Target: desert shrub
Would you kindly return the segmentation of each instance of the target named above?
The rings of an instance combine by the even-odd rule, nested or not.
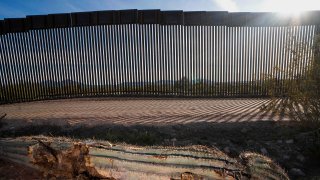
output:
[[[293,36],[290,40],[288,48],[286,50],[291,57],[286,67],[282,68],[276,67],[272,73],[265,76],[266,84],[268,91],[268,93],[273,99],[261,109],[268,111],[273,111],[283,115],[288,115],[291,119],[311,125],[317,125],[319,128],[320,120],[320,48],[320,35],[315,37],[312,49],[304,42],[298,42]],[[312,54],[306,59],[306,53],[311,50]],[[293,48],[292,44],[296,44]]]

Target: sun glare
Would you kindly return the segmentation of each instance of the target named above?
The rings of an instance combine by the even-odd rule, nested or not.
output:
[[[279,12],[280,14],[287,15],[299,15],[301,12],[310,10],[314,10],[320,6],[320,0],[267,0],[263,5],[262,9],[263,8],[266,11]]]

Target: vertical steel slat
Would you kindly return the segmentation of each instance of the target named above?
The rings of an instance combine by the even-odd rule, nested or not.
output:
[[[43,99],[47,99],[49,96],[49,79],[48,70],[49,72],[48,61],[47,44],[45,32],[46,32],[45,30],[41,30],[40,32],[39,30],[39,37],[41,41],[41,60],[43,63],[43,70],[44,68],[43,75],[43,81],[42,85],[44,90],[43,95],[44,95]]]
[[[30,31],[28,34],[27,38],[28,44],[29,60],[30,68],[30,72],[32,79],[31,77],[32,91],[32,101],[33,99],[34,101],[38,91],[36,84],[36,80],[35,76],[36,74],[35,70],[37,69],[34,65],[35,63],[34,50],[33,46],[34,44],[32,40],[35,39],[32,36],[33,31]]]
[[[98,89],[98,96],[103,96],[105,95],[106,83],[105,84],[106,73],[104,63],[105,62],[104,57],[104,51],[102,47],[103,45],[103,37],[101,36],[102,26],[103,25],[99,25],[97,26],[96,27],[96,43],[97,53],[96,55],[98,59],[98,66],[99,70],[98,73],[99,80]]]
[[[79,56],[78,47],[77,49],[79,43],[78,40],[78,28],[76,27],[72,29],[70,29],[70,50],[72,54],[73,72],[74,82],[75,80],[77,84],[75,87],[75,92],[74,96],[76,97],[80,95],[82,87],[82,83],[83,84],[80,79],[80,65],[79,65],[81,60],[80,60]]]
[[[91,59],[92,66],[91,70],[93,70],[93,86],[92,84],[93,90],[93,95],[96,96],[97,96],[99,92],[99,88],[100,80],[99,73],[100,69],[99,64],[99,59],[97,55],[98,51],[97,50],[97,31],[96,33],[97,26],[91,26],[91,45],[92,57],[91,55],[92,61]]]
[[[201,62],[200,55],[200,46],[201,42],[200,31],[200,27],[198,26],[196,26],[196,53],[195,60],[194,64],[195,62],[196,71],[194,79],[195,82],[193,83],[197,84],[199,83],[199,79],[201,74],[200,69],[201,64],[199,63]],[[198,85],[195,86],[196,90],[196,95],[198,96],[200,93],[200,89],[197,87]]]
[[[273,29],[269,27],[267,29],[268,34],[267,39],[267,47],[266,54],[267,52],[266,58],[267,56],[266,60],[266,64],[267,68],[266,73],[268,76],[271,72],[272,62],[273,59],[272,56],[274,52],[273,49]],[[268,90],[266,86],[264,88],[265,95],[267,95],[267,92]],[[266,83],[266,79],[264,75],[264,83]]]
[[[194,37],[194,27],[190,27],[190,35],[189,33],[191,41],[190,42],[190,48],[189,46],[190,52],[190,58],[189,69],[190,67],[189,72],[189,78],[190,82],[189,85],[191,90],[190,95],[193,95],[194,94],[193,79],[195,71],[194,66],[194,61],[195,57],[194,56],[195,52]]]
[[[87,90],[85,76],[86,75],[84,69],[85,60],[83,46],[84,41],[83,34],[83,27],[78,27],[77,26],[75,35],[76,53],[76,59],[78,62],[78,78],[81,83],[81,87],[80,92],[78,96],[82,96]]]
[[[0,48],[1,64],[1,68],[0,66],[1,73],[0,71],[2,82],[3,82],[2,87],[3,98],[4,98],[1,102],[1,103],[5,103],[9,102],[10,98],[8,90],[8,84],[9,86],[8,77],[7,73],[8,74],[6,66],[7,62],[8,62],[7,57],[4,52],[4,47],[3,40],[5,35],[0,35]]]
[[[127,55],[127,50],[126,46],[127,44],[125,38],[127,36],[127,32],[125,31],[125,27],[128,25],[121,25],[121,35],[120,33],[121,39],[121,54],[122,72],[123,76],[122,77],[122,83],[123,88],[122,90],[124,95],[125,93],[126,95],[127,91],[128,73],[126,72],[128,60]]]
[[[224,38],[225,36],[224,43],[224,69],[223,67],[224,73],[224,82],[223,80],[224,86],[224,91],[223,96],[226,97],[230,94],[228,92],[229,90],[229,76],[228,72],[229,68],[230,54],[230,46],[229,48],[230,42],[229,44],[230,36],[230,27],[225,27]]]
[[[13,53],[15,54],[15,62],[14,66],[16,66],[16,86],[15,84],[19,96],[17,97],[19,102],[23,101],[23,99],[22,98],[24,93],[21,86],[22,82],[22,76],[21,78],[22,73],[21,64],[21,56],[19,52],[20,48],[18,48],[18,42],[19,44],[18,35],[21,33],[16,33],[12,38]]]
[[[279,67],[281,71],[284,67],[285,55],[284,42],[285,44],[285,27],[280,27],[280,33],[281,31],[280,39],[281,37],[280,50],[281,50],[280,52]],[[280,73],[280,86],[281,88],[280,93],[282,94],[284,91],[284,86],[283,82],[284,76],[282,72],[278,72]]]
[[[302,67],[300,72],[302,76],[303,75],[305,74],[305,68],[304,70],[305,64],[305,63],[307,60],[306,56],[307,52],[306,45],[307,47],[307,26],[303,26],[301,31],[302,35],[301,36],[303,45],[302,56],[301,67]]]
[[[51,98],[54,98],[57,94],[57,85],[55,81],[56,79],[56,71],[57,71],[55,63],[56,63],[56,60],[54,54],[54,50],[53,33],[53,29],[49,29],[46,34],[47,40],[46,38],[47,42],[46,44],[48,45],[49,53],[48,51],[49,58],[48,62],[50,63],[50,82],[51,92],[52,90]]]
[[[275,78],[276,76],[278,80],[280,75],[280,74],[278,70],[276,69],[279,68],[280,64],[280,57],[281,53],[280,48],[281,44],[281,40],[280,36],[281,32],[279,27],[276,27],[276,43],[277,41],[276,50],[276,65],[275,63],[276,68],[274,74]],[[277,91],[277,93],[280,93],[280,88],[278,88]]]
[[[137,25],[136,34],[137,40],[136,38],[137,44],[137,55],[138,55],[136,59],[137,67],[137,72],[138,76],[136,84],[137,84],[137,93],[140,94],[141,89],[141,85],[143,73],[142,68],[144,68],[140,65],[143,63],[143,57],[142,57],[143,55],[141,51],[143,51],[141,43],[141,37],[142,39],[141,35],[142,31],[141,33],[141,26],[143,25]]]
[[[217,36],[218,42],[217,43],[218,50],[217,48],[219,68],[215,68],[218,72],[219,76],[218,87],[217,95],[219,96],[223,95],[221,93],[223,90],[223,86],[222,81],[223,81],[222,77],[223,69],[223,57],[224,59],[223,52],[223,38],[224,40],[223,33],[224,27],[222,26],[218,26],[217,29]]]
[[[133,70],[132,69],[132,53],[131,42],[132,44],[131,37],[131,25],[126,25],[125,28],[126,36],[125,40],[126,48],[126,57],[127,61],[126,66],[126,72],[127,76],[126,85],[126,93],[129,94],[132,92],[132,81],[133,83],[132,74]]]
[[[172,28],[171,36],[172,38],[172,44],[173,50],[172,48],[173,62],[173,78],[170,82],[171,90],[172,95],[176,95],[176,90],[174,88],[175,83],[180,77],[179,78],[180,72],[180,64],[178,63],[177,52],[178,47],[177,44],[178,37],[177,36],[177,31],[178,25],[174,25]]]
[[[198,63],[197,65],[198,57],[198,26],[194,26],[193,37],[194,38],[193,45],[194,46],[193,51],[194,49],[193,56],[193,67],[194,71],[193,69],[192,83],[193,91],[193,95],[197,94],[197,90],[195,84],[197,79],[198,73]]]
[[[89,26],[89,35],[90,43],[89,41],[90,46],[89,50],[90,52],[90,63],[88,63],[92,65],[90,66],[91,74],[91,82],[90,80],[92,91],[90,92],[92,92],[91,96],[95,96],[96,94],[96,87],[98,79],[96,74],[97,70],[96,68],[97,66],[97,59],[95,57],[95,39],[95,35],[94,28],[93,26]]]
[[[202,86],[203,80],[203,55],[202,51],[203,47],[202,48],[203,40],[203,36],[202,32],[203,26],[198,26],[198,31],[199,33],[198,38],[199,36],[198,44],[199,42],[198,49],[198,79],[197,83],[199,83],[199,85],[197,85],[201,88],[198,88],[198,96],[204,95],[203,94],[202,90],[203,90]]]
[[[134,62],[135,66],[135,80],[134,85],[135,89],[135,93],[137,93],[137,91],[139,87],[138,88],[138,83],[140,80],[139,62],[140,59],[139,56],[140,49],[139,44],[138,31],[139,25],[134,25],[134,40],[135,58]]]
[[[118,93],[120,96],[123,92],[123,88],[122,86],[123,80],[123,70],[122,66],[123,62],[122,55],[122,41],[121,43],[122,38],[121,37],[122,30],[121,26],[123,25],[117,25],[116,28],[116,39],[117,57],[117,61],[118,77],[119,75],[118,82]]]
[[[11,97],[10,85],[11,83],[11,77],[8,66],[9,62],[8,57],[9,59],[7,52],[7,47],[5,45],[5,37],[8,35],[6,34],[0,36],[0,51],[2,55],[3,67],[3,74],[6,74],[3,77],[5,84],[6,89],[5,90],[6,98],[6,102],[10,102],[12,98]]]
[[[269,62],[268,73],[266,77],[267,79],[265,80],[268,80],[269,76],[273,76],[274,69],[275,65],[275,48],[276,44],[275,39],[275,27],[269,27],[270,33],[270,42],[269,46],[271,50],[271,53],[269,49],[269,55],[268,53],[269,58],[268,60]],[[268,83],[267,82],[266,91],[266,95],[269,96],[269,89],[270,87]]]
[[[158,52],[157,43],[157,36],[158,38],[157,30],[157,26],[153,24],[152,26],[151,24],[152,34],[152,52],[153,70],[154,79],[153,80],[153,85],[152,94],[155,95],[157,94],[156,88],[157,90],[157,81],[159,80],[158,75],[158,65],[157,60],[158,62],[157,50]]]
[[[203,50],[205,58],[204,59],[204,66],[205,70],[204,74],[205,80],[205,91],[204,89],[205,96],[209,96],[209,86],[211,86],[211,80],[210,82],[211,77],[210,76],[211,72],[209,68],[209,58],[211,50],[209,47],[209,43],[208,40],[210,35],[209,32],[209,28],[208,26],[204,26],[204,45]]]
[[[175,83],[182,79],[183,75],[184,76],[183,72],[184,72],[183,64],[184,66],[184,61],[182,55],[183,57],[183,49],[182,38],[183,30],[181,25],[178,25],[177,27],[176,34],[177,40],[176,44],[177,50],[177,62],[179,69],[179,73],[176,80],[175,79]],[[176,95],[181,95],[182,93],[181,88],[180,88],[176,90]]]
[[[148,39],[149,57],[150,67],[150,75],[151,75],[149,87],[149,95],[154,95],[154,91],[155,75],[155,67],[154,50],[154,44],[155,44],[153,40],[154,40],[154,38],[153,25],[148,25],[148,35],[149,33]]]
[[[213,34],[213,39],[212,37],[211,41],[213,45],[213,52],[215,53],[212,53],[212,61],[214,61],[214,66],[212,66],[212,69],[215,75],[214,88],[214,96],[218,96],[219,84],[220,77],[219,72],[221,72],[217,70],[219,70],[220,63],[219,62],[220,57],[219,48],[219,30],[218,32],[219,26],[213,26],[212,29],[215,32],[211,33]]]
[[[212,80],[212,61],[211,57],[212,51],[212,47],[210,42],[211,34],[212,31],[210,30],[211,26],[205,26],[205,40],[206,44],[204,50],[204,51],[206,54],[206,60],[205,58],[206,66],[205,64],[206,70],[206,96],[212,96],[211,92]]]
[[[133,42],[132,40],[133,44],[133,69],[134,71],[133,76],[134,80],[133,85],[133,90],[134,88],[133,92],[136,93],[137,89],[138,73],[139,73],[138,70],[138,65],[137,63],[138,59],[138,55],[137,38],[137,26],[139,25],[135,24],[134,24],[132,28],[132,32],[133,32],[132,36]]]
[[[4,40],[5,47],[5,51],[7,59],[7,70],[9,77],[9,90],[10,102],[13,102],[17,100],[13,98],[16,97],[15,93],[12,87],[14,83],[14,76],[12,71],[13,71],[12,65],[10,64],[14,63],[11,61],[13,61],[12,54],[10,51],[10,47],[9,47],[10,45],[8,41],[8,39],[11,34],[6,34]]]
[[[232,61],[230,62],[232,67],[231,72],[231,74],[230,72],[232,78],[231,85],[231,90],[232,96],[236,96],[236,92],[237,84],[236,86],[237,81],[236,80],[237,76],[239,76],[237,70],[237,64],[239,60],[241,57],[242,56],[238,55],[238,37],[237,35],[240,30],[240,28],[238,27],[234,27],[232,33]]]
[[[39,46],[38,47],[39,61],[38,61],[40,65],[41,71],[40,75],[41,79],[39,83],[39,84],[41,91],[41,99],[45,99],[47,97],[46,93],[47,93],[48,86],[47,85],[47,81],[46,74],[47,72],[45,60],[46,60],[44,56],[44,39],[42,35],[43,31],[44,30],[40,30],[37,32],[38,42]]]
[[[283,86],[283,74],[280,70],[283,69],[284,53],[284,27],[280,27],[279,30],[280,36],[279,34],[280,39],[279,58],[279,66],[278,66],[279,68],[279,82],[280,86],[279,93],[281,93],[282,94],[284,89]]]
[[[15,96],[16,98],[16,95],[13,88],[14,81],[14,77],[13,72],[14,70],[12,66],[13,62],[12,54],[10,48],[11,50],[10,46],[9,42],[8,42],[11,34],[7,34],[6,36],[5,34],[4,44],[5,42],[5,51],[7,59],[7,71],[9,75],[9,90],[10,102],[14,102],[16,101]]]
[[[156,56],[157,72],[157,87],[156,92],[157,90],[157,95],[161,94],[160,93],[161,79],[162,75],[161,66],[160,61],[161,63],[161,46],[160,42],[161,38],[160,36],[161,36],[160,28],[161,28],[159,24],[156,24],[155,27],[156,41],[155,45],[156,43]]]
[[[110,80],[111,76],[110,65],[111,67],[110,60],[110,56],[109,43],[107,42],[111,41],[109,39],[109,31],[107,26],[106,25],[102,25],[101,36],[103,41],[102,48],[103,53],[104,71],[106,76],[105,77],[105,82],[104,80],[105,85],[104,90],[104,95],[110,95],[111,89],[110,90],[111,78]]]
[[[67,40],[67,32],[68,28],[63,28],[61,32],[62,34],[62,46],[63,48],[61,49],[63,56],[63,64],[64,78],[64,82],[65,86],[64,90],[66,94],[65,97],[70,97],[71,88],[70,84],[70,82],[72,86],[74,84],[72,83],[71,82],[72,78],[70,78],[71,76],[69,69],[69,65],[70,61],[68,49],[68,42],[66,42]]]
[[[93,37],[94,44],[94,54],[95,70],[94,68],[96,80],[95,87],[95,94],[96,96],[100,96],[101,94],[102,76],[101,71],[101,58],[100,53],[101,51],[99,47],[101,43],[100,41],[99,34],[98,29],[99,31],[99,26],[95,26],[93,27],[94,35],[94,39]]]
[[[254,27],[251,32],[253,36],[252,47],[252,54],[251,63],[253,64],[252,69],[252,79],[253,79],[251,87],[252,87],[252,95],[256,95],[256,75],[257,71],[256,67],[259,59],[258,58],[258,46],[257,42],[258,34],[258,27]]]
[[[48,43],[47,36],[48,38],[47,31],[48,30],[42,30],[41,33],[41,38],[43,42],[42,46],[43,46],[42,54],[43,52],[43,58],[45,66],[45,72],[44,70],[45,76],[45,98],[49,98],[50,96],[50,92],[51,82],[50,84],[51,77],[50,73],[49,73],[51,69],[50,66],[49,58],[48,47]]]
[[[265,51],[265,38],[266,34],[265,27],[262,27],[261,30],[260,52],[260,59],[258,72],[259,82],[258,80],[259,90],[259,94],[258,94],[259,96],[262,95],[262,83],[261,74],[264,70],[264,65],[265,59],[264,57],[265,53],[264,49]]]
[[[15,96],[16,101],[20,101],[20,97],[19,99],[20,94],[21,94],[19,86],[18,88],[19,80],[19,67],[17,66],[18,62],[17,59],[18,59],[15,46],[16,42],[15,35],[16,37],[16,33],[12,34],[11,34],[9,41],[10,45],[9,44],[10,50],[11,55],[12,53],[12,61],[13,63],[11,68],[13,69],[13,78],[14,84],[13,84]]]
[[[66,85],[66,78],[65,63],[65,56],[64,54],[65,48],[63,43],[65,38],[63,34],[64,28],[60,28],[58,29],[59,43],[59,47],[58,52],[59,50],[59,59],[60,63],[59,63],[61,78],[60,82],[62,87],[62,95],[63,97],[67,97],[66,90],[67,90]]]
[[[304,49],[301,49],[303,44],[302,45],[303,41],[302,43],[303,39],[302,38],[302,32],[303,26],[298,26],[297,29],[298,33],[298,37],[297,44],[298,42],[296,49],[297,47],[297,52],[299,53],[298,57],[299,56],[298,68],[296,72],[296,77],[299,78],[300,78],[299,75],[301,74],[302,64],[303,58],[302,54],[303,52],[302,50]]]
[[[222,63],[223,61],[222,68],[223,72],[222,73],[222,81],[223,87],[222,96],[225,97],[227,93],[226,94],[227,90],[227,77],[228,79],[227,74],[227,69],[228,53],[228,42],[227,44],[228,38],[228,29],[229,27],[224,26],[223,29],[223,42],[222,40],[223,47],[222,45],[223,49],[223,56]]]
[[[190,26],[189,25],[186,29],[186,39],[188,43],[187,44],[186,53],[187,51],[187,63],[186,61],[187,67],[187,75],[186,77],[188,81],[186,89],[188,90],[187,96],[188,94],[188,96],[192,95],[192,89],[193,91],[191,84],[192,86],[192,70],[193,72],[192,65],[192,55],[193,49],[191,49],[192,47],[192,42],[193,42],[191,38],[192,38],[192,27]]]
[[[142,60],[141,64],[142,76],[142,81],[140,82],[141,84],[142,89],[142,93],[143,95],[146,94],[146,88],[145,86],[147,82],[148,84],[148,78],[147,65],[148,67],[147,63],[148,59],[147,60],[147,55],[146,38],[146,32],[145,25],[141,25],[141,43],[142,49],[141,56],[143,57]]]
[[[109,90],[110,79],[109,81],[110,71],[108,69],[109,66],[108,61],[109,60],[108,57],[109,55],[107,43],[106,44],[107,38],[107,32],[106,27],[105,25],[101,25],[100,28],[101,45],[102,55],[103,69],[104,75],[104,79],[103,84],[104,82],[103,91],[103,95],[108,95],[110,88]]]
[[[170,95],[174,95],[173,93],[175,92],[173,88],[174,88],[174,82],[178,79],[178,75],[180,71],[179,67],[177,63],[176,51],[177,47],[176,42],[177,38],[176,33],[176,26],[178,25],[173,25],[171,28],[171,44],[172,50],[171,48],[172,62],[172,67],[171,69],[173,76],[170,80],[170,91],[172,94]]]
[[[12,85],[14,97],[15,101],[19,101],[18,96],[20,93],[20,91],[18,87],[17,88],[18,80],[18,70],[16,66],[17,62],[16,63],[17,59],[15,49],[14,47],[15,41],[14,37],[16,34],[11,33],[8,38],[8,44],[10,56],[11,61],[11,65],[10,67],[12,74]]]
[[[146,83],[148,76],[147,77],[146,61],[147,63],[146,55],[145,38],[146,34],[145,33],[145,29],[144,25],[141,25],[140,28],[141,35],[140,38],[140,44],[142,48],[141,49],[141,57],[140,68],[141,74],[140,87],[142,91],[141,93],[144,94],[146,93],[145,87],[145,83]]]
[[[88,56],[87,49],[88,51],[87,42],[87,37],[86,28],[88,27],[81,27],[80,29],[81,35],[80,33],[81,40],[81,44],[80,46],[82,54],[81,53],[83,61],[82,65],[84,85],[85,88],[84,89],[82,96],[86,96],[90,93],[89,82],[88,80],[89,76],[88,67],[87,69],[88,63]]]
[[[112,52],[112,56],[111,58],[113,74],[112,73],[113,81],[112,85],[113,89],[113,94],[118,94],[117,90],[118,86],[117,84],[118,82],[118,70],[116,62],[117,58],[116,56],[115,37],[115,26],[117,25],[110,25],[110,34],[111,38],[110,47]]]
[[[94,54],[93,39],[94,39],[93,34],[93,30],[92,26],[88,26],[87,31],[88,29],[87,39],[88,37],[88,54],[89,60],[88,64],[89,69],[88,69],[90,76],[89,80],[90,88],[90,96],[95,95],[95,88],[96,80],[94,68],[95,64]]]
[[[201,84],[202,89],[201,96],[204,96],[206,91],[207,77],[204,75],[207,75],[206,67],[207,69],[206,62],[206,54],[205,50],[208,51],[208,50],[205,45],[206,45],[205,36],[205,26],[201,26],[201,41],[202,39],[201,46],[201,60],[202,64],[201,68],[202,74],[201,72],[202,86]]]
[[[143,64],[144,77],[143,82],[143,92],[144,96],[147,92],[147,91],[146,87],[149,82],[150,77],[149,76],[149,68],[148,70],[149,64],[148,54],[147,39],[148,35],[147,34],[146,25],[142,25],[143,39],[142,43],[143,45],[143,55],[144,59]]]
[[[248,89],[248,85],[249,79],[248,81],[248,76],[245,76],[250,69],[249,62],[248,64],[249,59],[247,55],[248,55],[248,45],[247,47],[248,42],[248,38],[247,33],[248,27],[240,27],[238,32],[237,35],[237,48],[236,48],[238,52],[237,51],[237,56],[241,58],[238,61],[236,71],[237,71],[237,75],[236,79],[237,83],[236,91],[236,95],[240,97],[241,96],[241,92],[244,93],[245,96],[247,96]],[[243,64],[245,64],[246,69],[242,69]]]
[[[49,98],[53,98],[54,94],[55,96],[54,77],[54,70],[52,54],[53,50],[53,46],[51,40],[51,30],[46,30],[44,35],[45,37],[45,43],[47,50],[47,55],[48,71],[49,77],[48,84],[50,88],[49,89]]]
[[[66,86],[66,73],[64,69],[65,65],[64,49],[63,44],[64,37],[63,36],[63,30],[65,29],[59,28],[58,31],[59,46],[58,50],[59,58],[59,70],[61,79],[60,79],[62,94],[63,97],[66,97],[66,90],[65,92]]]
[[[163,26],[163,37],[162,41],[163,51],[164,55],[163,53],[163,59],[164,75],[162,84],[164,87],[164,94],[167,95],[167,86],[166,82],[168,78],[168,55],[167,46],[168,48],[167,41],[167,33],[168,29],[167,31],[167,26]]]
[[[13,60],[14,64],[12,64],[14,71],[14,87],[13,85],[16,95],[15,97],[17,102],[21,101],[21,92],[22,94],[19,84],[19,73],[20,75],[19,69],[19,65],[17,51],[16,45],[17,43],[16,39],[17,33],[13,33],[15,34],[11,34],[11,37],[9,42],[11,42],[10,44],[12,56],[13,57],[12,62]]]
[[[185,26],[181,26],[181,48],[182,46],[181,53],[181,61],[183,65],[182,66],[182,76],[181,78],[187,77],[187,47],[186,32],[186,28]],[[186,86],[180,86],[181,88],[181,93],[183,96],[187,96],[187,91],[185,87]],[[182,78],[181,80],[183,80]]]
[[[257,31],[256,44],[257,49],[256,50],[256,59],[257,63],[256,61],[255,72],[255,94],[253,95],[258,96],[259,92],[259,81],[258,83],[259,78],[258,73],[259,75],[259,69],[261,61],[261,50],[260,52],[261,48],[261,27],[259,27],[255,30]]]
[[[6,103],[8,99],[6,90],[7,88],[7,84],[5,78],[6,77],[5,74],[4,64],[5,64],[4,56],[1,50],[3,48],[2,45],[2,41],[3,35],[0,35],[0,84],[1,82],[0,86],[1,90],[0,88],[1,95],[0,104],[5,103]]]
[[[240,57],[235,55],[237,52],[237,37],[236,35],[238,31],[238,27],[233,27],[231,33],[231,41],[232,45],[230,51],[231,49],[231,58],[229,63],[231,68],[229,68],[230,73],[230,88],[231,96],[235,96],[235,85],[236,81],[235,78],[237,73],[236,70],[236,58],[238,58]]]
[[[146,86],[146,95],[151,95],[152,93],[152,85],[154,76],[153,75],[153,67],[152,50],[152,41],[151,43],[152,38],[152,34],[150,26],[150,24],[146,24],[145,26],[146,30],[146,42],[145,40],[146,47],[146,51],[147,57],[146,55],[147,63],[147,68],[148,80]]]
[[[104,42],[106,47],[107,63],[108,79],[108,95],[112,95],[113,91],[113,84],[114,80],[113,71],[112,56],[111,41],[112,43],[111,32],[111,26],[109,25],[105,25],[104,28],[105,32],[104,34],[106,35],[105,42]]]
[[[63,92],[63,88],[62,79],[63,79],[61,67],[62,58],[61,57],[61,53],[60,48],[61,50],[60,44],[61,40],[60,34],[59,36],[60,29],[55,29],[54,36],[55,36],[54,38],[56,42],[55,43],[55,60],[56,64],[57,78],[56,82],[58,86],[59,90],[58,97],[62,97],[64,96]]]
[[[253,96],[254,94],[254,89],[255,73],[255,63],[253,63],[257,60],[255,59],[256,53],[256,48],[255,44],[256,38],[256,28],[252,27],[251,26],[249,32],[248,36],[250,37],[249,47],[250,61],[248,61],[248,64],[252,64],[250,66],[250,71],[247,71],[246,75],[248,76],[250,73],[251,81],[250,79],[250,84],[248,85],[250,88],[250,95]]]

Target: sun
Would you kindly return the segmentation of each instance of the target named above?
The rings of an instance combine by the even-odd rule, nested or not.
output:
[[[320,0],[266,0],[262,8],[266,10],[266,11],[277,12],[284,15],[297,15],[304,11],[313,10],[315,10],[320,7]]]

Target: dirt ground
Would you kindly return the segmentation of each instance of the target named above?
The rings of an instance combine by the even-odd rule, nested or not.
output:
[[[268,99],[213,99],[209,100],[203,99],[78,99],[66,100],[44,101],[26,103],[1,105],[0,114],[6,113],[5,117],[1,120],[0,137],[13,137],[29,135],[65,136],[82,139],[100,139],[115,142],[125,142],[130,144],[176,146],[201,145],[218,148],[232,157],[237,157],[242,151],[251,151],[260,153],[270,157],[282,166],[293,179],[300,178],[320,178],[320,140],[316,138],[320,136],[320,132],[317,127],[307,126],[291,121],[286,117],[276,115],[271,112],[266,113],[260,111],[260,107],[268,101]]]
[[[32,179],[40,179],[42,176],[42,174],[38,171],[34,169],[6,160],[0,158],[0,179],[6,180],[11,179],[21,180]]]
[[[69,100],[64,100],[42,101],[26,103],[20,103],[4,105],[0,105],[0,113],[6,113],[6,118],[2,121],[9,124],[8,128],[14,129],[20,126],[45,124],[56,125],[92,125],[107,124],[130,125],[159,125],[182,124],[206,122],[220,122],[239,122],[272,120],[273,121],[280,121],[288,120],[288,118],[274,115],[276,114],[266,113],[259,111],[260,107],[264,104],[268,102],[268,99],[73,99]]]

